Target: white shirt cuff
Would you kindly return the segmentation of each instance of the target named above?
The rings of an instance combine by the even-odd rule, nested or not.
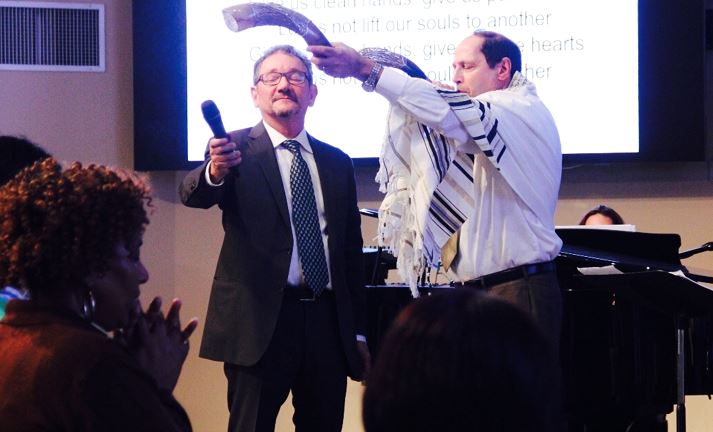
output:
[[[206,166],[205,173],[204,173],[206,181],[210,186],[217,187],[222,186],[224,183],[224,179],[223,179],[218,183],[217,184],[211,181],[209,172],[212,161],[209,161],[207,165]]]
[[[375,91],[383,96],[392,103],[396,101],[400,95],[402,95],[409,78],[406,74],[399,70],[389,67],[385,67],[382,72],[380,77],[375,87]]]
[[[363,335],[357,334],[356,337],[356,339],[358,342],[362,342],[366,343],[366,337]]]

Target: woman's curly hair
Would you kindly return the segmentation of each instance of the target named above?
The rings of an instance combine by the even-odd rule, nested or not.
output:
[[[28,289],[31,293],[79,290],[84,277],[93,271],[102,272],[107,270],[108,262],[114,255],[116,244],[121,241],[127,244],[141,234],[148,223],[147,208],[151,207],[150,188],[143,179],[130,172],[93,164],[85,167],[77,161],[65,170],[55,159],[49,158],[38,162],[22,171],[12,180],[0,188],[0,286],[11,285]]]

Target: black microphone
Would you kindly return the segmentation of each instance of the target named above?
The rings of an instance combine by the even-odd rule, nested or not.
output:
[[[229,138],[225,130],[218,107],[216,105],[212,100],[205,100],[201,105],[202,113],[205,119],[214,135],[215,138]]]
[[[202,113],[212,132],[215,138],[226,138],[230,139],[229,135],[226,133],[219,110],[215,103],[211,100],[206,100],[201,105]],[[239,175],[236,166],[230,168],[230,171],[237,176]]]

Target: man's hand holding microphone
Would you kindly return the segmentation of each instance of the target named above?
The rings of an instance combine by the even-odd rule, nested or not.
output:
[[[213,101],[207,99],[201,106],[204,118],[209,125],[215,137],[209,140],[209,154],[210,160],[209,173],[211,181],[215,183],[220,183],[227,174],[242,161],[241,153],[237,148],[236,144],[232,142],[223,125],[219,110]]]

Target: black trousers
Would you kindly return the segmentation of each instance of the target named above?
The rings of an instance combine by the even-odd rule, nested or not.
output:
[[[256,365],[247,367],[226,363],[224,369],[228,382],[229,432],[273,432],[277,416],[290,391],[295,412],[293,418],[296,432],[340,432],[342,427],[346,389],[347,371],[346,359],[339,336],[335,302],[332,292],[325,292],[317,301],[301,301],[291,296],[285,296],[274,334],[265,354]]]
[[[480,279],[465,282],[455,286],[461,286],[467,289],[475,289],[482,290],[493,296],[508,301],[531,315],[534,320],[547,337],[556,356],[558,356],[559,350],[562,320],[562,299],[556,271],[548,271],[532,275],[526,275],[512,280],[490,284],[483,283]],[[488,275],[482,279],[488,280]]]

